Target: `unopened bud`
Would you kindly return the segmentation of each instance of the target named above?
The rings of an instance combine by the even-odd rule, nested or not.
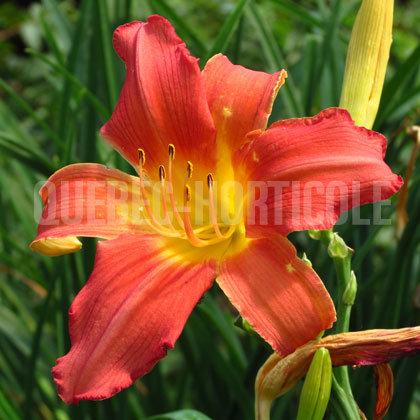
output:
[[[306,253],[303,253],[302,257],[302,261],[306,263],[309,267],[312,267],[312,263],[307,256]]]
[[[314,240],[320,240],[321,238],[321,231],[315,230],[309,230],[307,231],[310,238]]]
[[[328,253],[331,258],[339,258],[343,259],[346,258],[349,252],[349,249],[342,238],[336,233],[334,233],[330,242],[328,246]]]
[[[313,358],[304,382],[300,397],[297,420],[322,420],[329,401],[331,391],[332,377],[332,363],[329,351],[323,347],[317,350]]]
[[[357,291],[357,280],[354,271],[351,271],[350,279],[343,294],[343,295],[342,299],[344,304],[349,305],[353,305],[356,297]]]
[[[356,124],[368,128],[372,127],[377,113],[383,86],[392,38],[392,28],[394,0],[363,0],[354,25],[348,50],[340,106],[348,110]]]

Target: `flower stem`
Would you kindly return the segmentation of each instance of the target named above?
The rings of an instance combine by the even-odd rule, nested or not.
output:
[[[349,332],[350,315],[356,291],[353,287],[353,296],[349,299],[347,295],[353,281],[356,281],[352,278],[351,261],[353,251],[342,241],[343,246],[349,250],[344,257],[343,252],[331,253],[331,245],[335,235],[332,230],[322,231],[320,239],[329,250],[329,253],[333,260],[338,283],[337,312],[336,333]],[[360,418],[358,407],[354,399],[349,378],[347,365],[334,368],[333,381],[333,393],[334,397],[332,400],[333,407],[341,406],[341,411],[347,413],[345,417],[353,420]]]

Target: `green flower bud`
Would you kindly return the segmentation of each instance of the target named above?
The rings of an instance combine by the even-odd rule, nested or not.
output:
[[[354,271],[351,271],[350,279],[343,294],[343,303],[349,305],[353,305],[356,297],[357,289],[357,282]]]
[[[303,253],[302,257],[302,261],[306,263],[309,267],[312,267],[312,263],[311,262],[308,258],[306,254],[307,253]]]
[[[310,238],[314,240],[320,240],[321,238],[321,231],[315,230],[309,230],[307,231]]]
[[[328,253],[331,258],[339,258],[343,259],[347,257],[349,252],[349,249],[342,238],[336,233],[334,233],[330,242],[328,246]]]
[[[323,347],[317,350],[313,358],[305,379],[303,387],[301,392],[298,411],[297,420],[322,420],[326,410],[330,398],[332,379],[332,363],[329,351]]]

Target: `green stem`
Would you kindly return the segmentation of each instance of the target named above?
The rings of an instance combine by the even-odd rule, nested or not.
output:
[[[337,415],[340,420],[356,420],[360,419],[360,415],[356,404],[351,394],[349,395],[343,387],[339,383],[337,377],[336,372],[334,372],[332,378],[332,387],[333,391],[331,395],[330,403],[334,411]]]
[[[335,333],[349,332],[349,328],[352,305],[345,302],[343,298],[345,292],[351,280],[351,263],[352,253],[350,249],[348,254],[345,258],[337,257],[333,258],[338,283],[337,314],[337,321],[335,327]],[[335,398],[341,406],[350,407],[350,412],[353,413],[351,419],[359,419],[358,408],[353,396],[347,366],[334,367],[333,387]],[[333,237],[333,231],[329,230],[321,232],[321,241],[328,247]]]

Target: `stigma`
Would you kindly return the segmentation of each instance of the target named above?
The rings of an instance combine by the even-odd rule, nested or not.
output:
[[[143,203],[141,210],[144,214],[146,223],[158,234],[169,237],[175,237],[189,241],[194,247],[203,247],[216,244],[224,241],[231,237],[237,227],[218,222],[214,194],[215,196],[213,175],[210,172],[207,176],[208,197],[209,209],[208,222],[195,227],[191,222],[190,214],[191,212],[190,205],[192,198],[192,190],[189,183],[193,175],[193,163],[187,160],[184,182],[182,188],[183,204],[178,210],[174,194],[172,171],[175,157],[175,146],[172,144],[168,144],[168,160],[167,167],[160,165],[158,169],[158,174],[160,193],[160,198],[158,212],[160,215],[163,210],[164,217],[164,221],[157,219],[151,205],[148,196],[145,185],[144,174],[144,168],[146,160],[146,156],[143,149],[138,149],[139,165],[140,190]],[[156,204],[154,199],[153,203]]]

